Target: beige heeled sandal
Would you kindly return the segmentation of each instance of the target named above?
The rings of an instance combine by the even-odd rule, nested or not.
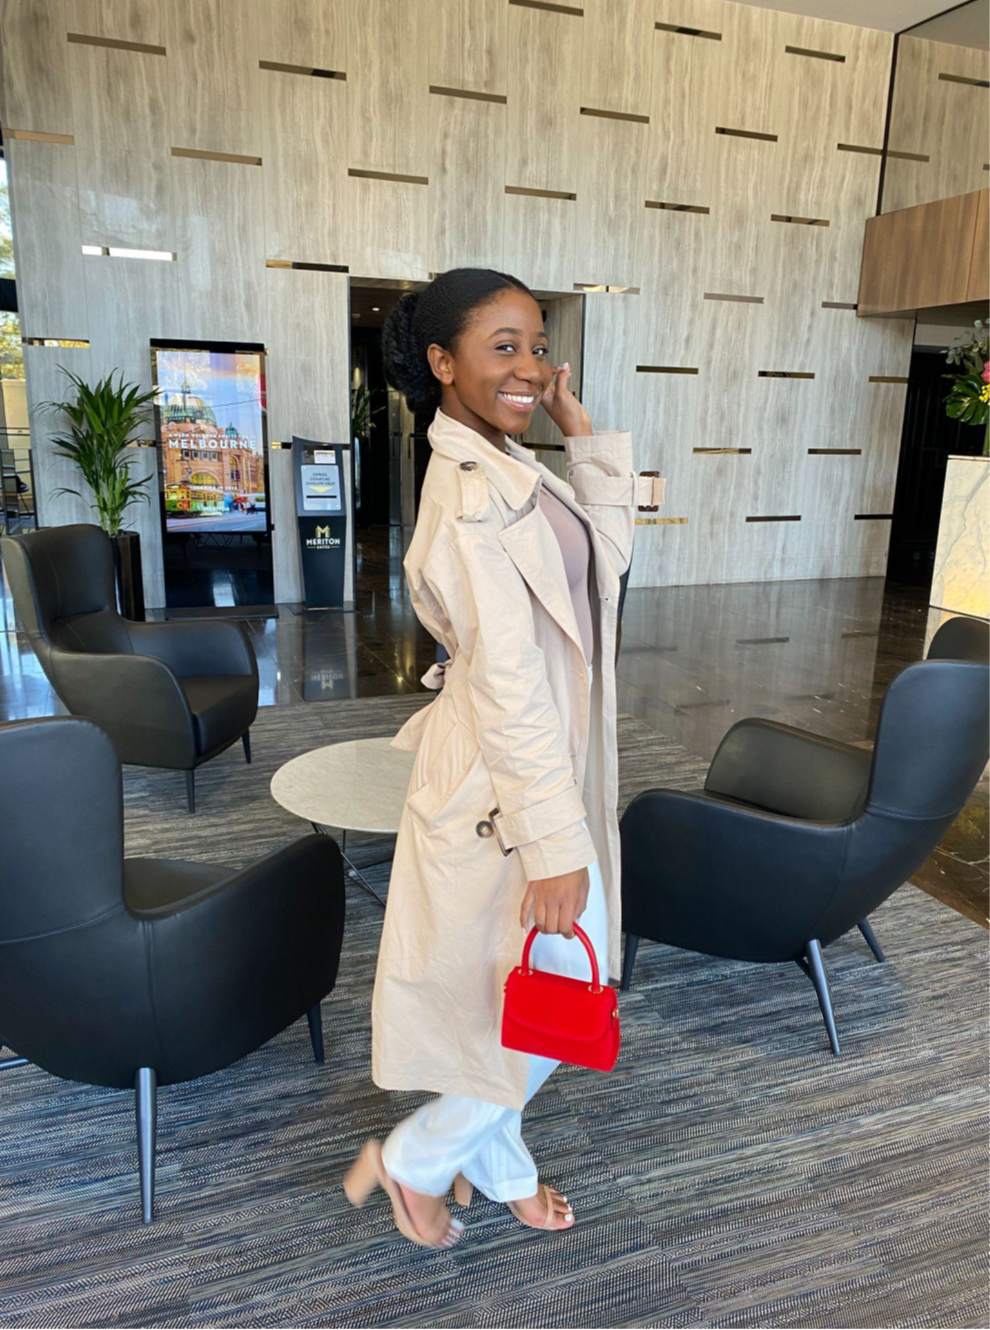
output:
[[[542,1223],[534,1223],[523,1216],[517,1207],[517,1203],[511,1201],[506,1203],[513,1215],[524,1225],[544,1231],[554,1231],[558,1227],[553,1223],[555,1216],[553,1198],[553,1189],[546,1184],[539,1184],[539,1193],[543,1198],[546,1210]],[[454,1202],[461,1207],[469,1206],[473,1197],[473,1184],[460,1173],[455,1178],[453,1185]],[[565,1231],[574,1225],[561,1225],[561,1230]]]
[[[417,1245],[439,1249],[450,1249],[463,1235],[463,1226],[452,1217],[444,1205],[430,1233],[422,1234],[415,1226],[399,1187],[386,1171],[383,1160],[380,1142],[372,1139],[366,1142],[360,1154],[344,1178],[344,1191],[351,1204],[358,1208],[362,1207],[376,1186],[381,1186],[390,1199],[396,1226],[402,1235]],[[446,1240],[452,1228],[460,1230],[450,1242]]]

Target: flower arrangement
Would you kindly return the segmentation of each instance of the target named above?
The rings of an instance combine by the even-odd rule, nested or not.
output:
[[[975,331],[956,338],[951,348],[945,349],[946,363],[960,367],[958,372],[942,376],[951,381],[951,389],[945,398],[947,415],[966,424],[983,425],[985,430],[983,455],[990,455],[990,349],[990,330],[984,326],[981,320],[975,320]]]

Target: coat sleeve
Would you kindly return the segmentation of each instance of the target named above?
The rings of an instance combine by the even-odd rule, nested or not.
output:
[[[664,479],[651,476],[640,476],[633,470],[631,436],[629,431],[600,431],[591,436],[564,437],[568,481],[574,490],[576,500],[586,512],[598,531],[617,574],[621,576],[628,568],[631,560],[637,507],[657,506],[663,502]]]
[[[500,812],[493,819],[502,848],[519,853],[529,882],[589,867],[598,857],[584,821],[586,811],[576,780],[560,716],[549,686],[543,652],[537,644],[531,600],[524,580],[490,526],[474,522],[459,524],[457,532],[423,564],[422,575],[451,626],[459,651],[467,658],[466,681],[478,741],[495,789]]]

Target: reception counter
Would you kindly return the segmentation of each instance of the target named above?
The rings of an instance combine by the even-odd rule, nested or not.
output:
[[[954,456],[948,458],[930,600],[933,606],[963,614],[985,618],[990,617],[990,498],[990,457]]]

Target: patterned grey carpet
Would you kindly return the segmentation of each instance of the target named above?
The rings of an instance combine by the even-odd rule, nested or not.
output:
[[[379,1092],[368,1076],[369,1000],[381,911],[352,888],[339,984],[324,1006],[327,1065],[313,1064],[303,1021],[230,1070],[160,1093],[157,1224],[139,1224],[132,1096],[55,1080],[35,1067],[9,1071],[0,1080],[0,1323],[4,1326],[985,1326],[987,1322],[987,933],[910,885],[872,916],[890,963],[878,966],[857,932],[828,951],[844,1054],[832,1059],[811,985],[794,966],[744,966],[643,943],[634,990],[622,998],[624,1052],[612,1078],[572,1068],[556,1072],[527,1115],[529,1140],[546,1177],[563,1187],[579,1214],[574,1232],[546,1235],[519,1227],[505,1209],[476,1198],[464,1242],[447,1254],[416,1249],[398,1236],[380,1198],[360,1212],[347,1206],[339,1181],[363,1138],[385,1133],[419,1098]],[[350,736],[392,733],[421,700],[417,697],[266,709],[255,726],[253,767],[232,750],[199,773],[199,815],[186,818],[180,776],[131,772],[126,783],[128,850],[240,864],[307,829],[272,803],[267,786],[276,767],[298,752]],[[631,718],[619,721],[625,799],[649,785],[696,786],[705,765]],[[365,858],[379,857],[379,841],[364,844]]]

